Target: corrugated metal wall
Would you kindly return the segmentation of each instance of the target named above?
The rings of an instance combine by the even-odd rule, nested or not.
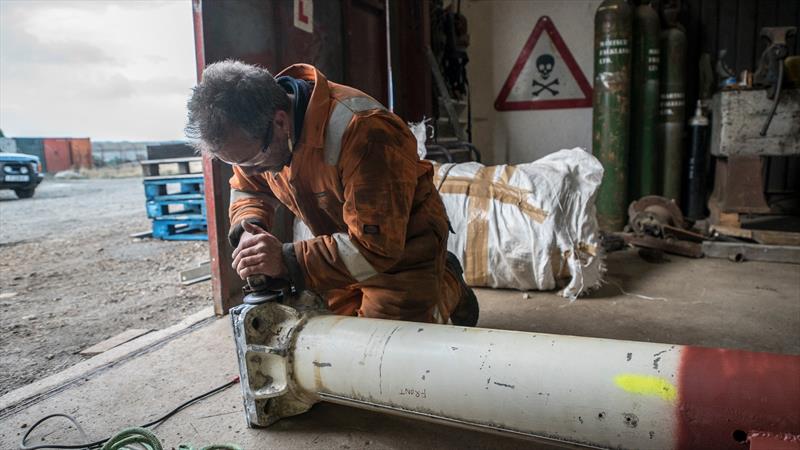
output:
[[[692,60],[696,61],[701,53],[710,53],[715,60],[719,50],[727,49],[725,60],[728,65],[738,73],[745,69],[754,70],[763,51],[767,45],[765,40],[758,36],[762,27],[795,26],[800,25],[800,1],[796,0],[691,0],[686,2],[682,23],[686,25]],[[792,48],[795,55],[800,54],[800,42],[795,38]]]
[[[43,138],[14,138],[17,144],[18,152],[33,155],[38,157],[42,166],[42,171],[47,172],[47,164],[44,151]]]
[[[41,162],[43,172],[54,173],[63,170],[85,168],[93,168],[93,161],[92,144],[90,138],[13,138],[18,152],[37,156]]]
[[[689,45],[689,66],[687,76],[689,105],[693,105],[697,97],[697,62],[702,53],[709,53],[715,62],[720,50],[726,50],[725,63],[739,75],[743,70],[756,71],[762,52],[767,48],[767,41],[759,35],[763,27],[800,26],[800,0],[691,0],[686,2],[681,22],[686,26]],[[768,157],[766,164],[767,173],[765,191],[771,193],[797,192],[800,188],[800,157]],[[800,39],[796,38],[790,41],[790,54],[800,55]],[[693,108],[689,108],[686,114],[690,114]]]

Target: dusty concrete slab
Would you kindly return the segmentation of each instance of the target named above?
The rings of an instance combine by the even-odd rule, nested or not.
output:
[[[80,354],[84,356],[94,356],[109,350],[127,342],[131,341],[139,337],[152,331],[151,329],[140,329],[132,328],[93,345],[81,351]]]
[[[633,252],[621,252],[609,257],[609,284],[590,297],[572,303],[551,293],[533,293],[526,299],[517,291],[479,290],[479,298],[483,311],[479,325],[486,327],[733,348],[800,354],[800,266],[751,262],[738,264],[722,260],[693,260],[676,257],[662,264],[645,263]],[[91,436],[104,436],[127,426],[146,422],[185,400],[229,380],[237,371],[227,317],[209,324],[138,357],[113,365],[5,417],[0,417],[0,449],[15,448],[25,429],[45,414],[64,411],[79,418]],[[202,446],[213,442],[236,442],[248,449],[277,448],[301,449],[360,448],[456,448],[476,449],[549,448],[514,439],[430,424],[328,404],[317,405],[307,414],[284,420],[268,430],[248,430],[244,422],[239,388],[235,387],[185,410],[156,430],[168,449],[186,441]],[[48,441],[64,438],[63,430],[47,435]]]
[[[81,362],[59,372],[10,392],[0,397],[0,419],[11,410],[19,409],[27,404],[36,402],[40,398],[46,398],[49,394],[63,389],[67,386],[80,381],[113,366],[117,363],[144,353],[176,336],[190,332],[192,328],[214,317],[213,307],[209,306],[198,312],[188,316],[176,324],[161,330],[146,335],[134,341],[130,341],[94,357]]]
[[[737,263],[718,259],[695,259],[672,256],[664,263],[649,263],[640,258],[635,250],[612,253],[608,259],[607,284],[593,294],[572,303],[549,293],[530,293],[530,298],[524,300],[522,292],[496,290],[479,290],[482,314],[478,325],[484,327],[642,341],[730,348],[792,354],[800,354],[800,265],[756,262]]]
[[[208,259],[208,242],[164,241],[155,239],[133,240],[127,236],[134,232],[151,229],[151,223],[146,214],[142,178],[125,179],[45,180],[37,189],[34,198],[17,200],[12,191],[0,190],[0,294],[15,294],[0,301],[0,395],[4,394],[84,361],[81,350],[130,328],[163,329],[211,303],[211,291],[207,283],[183,287],[178,281],[179,272]]]

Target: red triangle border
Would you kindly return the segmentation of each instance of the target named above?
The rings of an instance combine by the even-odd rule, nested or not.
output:
[[[495,101],[495,109],[499,111],[582,108],[591,107],[593,91],[586,78],[549,17],[545,15],[538,20]],[[543,31],[546,31],[578,85],[585,98],[520,101],[509,102],[508,97],[514,84],[519,76],[540,36]]]

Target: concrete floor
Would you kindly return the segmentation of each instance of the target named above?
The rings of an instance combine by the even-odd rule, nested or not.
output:
[[[676,257],[658,265],[642,261],[633,250],[612,254],[608,259],[608,284],[595,294],[572,303],[551,293],[534,293],[526,299],[520,291],[478,290],[482,311],[480,326],[485,327],[611,338],[734,348],[794,354],[800,354],[800,265],[776,264],[705,259],[695,260]],[[142,355],[85,375],[82,379],[20,409],[14,407],[0,412],[0,449],[15,449],[27,428],[41,416],[59,411],[75,415],[92,438],[108,435],[124,427],[148,421],[193,396],[231,379],[237,372],[228,319],[217,320],[165,343]],[[200,446],[220,442],[235,442],[249,449],[276,448],[300,449],[403,448],[532,448],[529,442],[471,431],[466,431],[329,404],[318,404],[309,413],[282,421],[268,430],[246,429],[238,386],[188,408],[155,430],[169,449],[184,441]],[[63,438],[66,424],[58,422],[41,433],[49,443]]]
[[[736,263],[723,259],[693,259],[670,255],[664,263],[649,263],[640,258],[635,250],[612,253],[607,260],[607,283],[599,291],[571,303],[559,297],[545,293],[532,294],[526,301],[522,293],[500,290],[480,290],[480,301],[483,311],[479,326],[491,328],[677,344],[716,347],[791,354],[800,354],[800,265],[751,262]]]

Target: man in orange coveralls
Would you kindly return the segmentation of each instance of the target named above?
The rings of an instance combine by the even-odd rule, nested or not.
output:
[[[433,165],[418,158],[415,139],[404,122],[364,92],[328,81],[320,71],[309,65],[295,64],[273,77],[267,70],[235,61],[224,61],[207,67],[188,104],[189,113],[188,136],[199,139],[196,146],[233,166],[229,240],[235,246],[233,267],[242,279],[257,274],[289,280],[298,290],[309,289],[323,295],[330,310],[337,314],[393,319],[475,326],[478,316],[478,303],[471,289],[465,284],[457,258],[446,251],[449,225],[443,203],[432,181]],[[284,245],[270,233],[276,207],[280,202],[305,223],[314,234],[315,238]]]

